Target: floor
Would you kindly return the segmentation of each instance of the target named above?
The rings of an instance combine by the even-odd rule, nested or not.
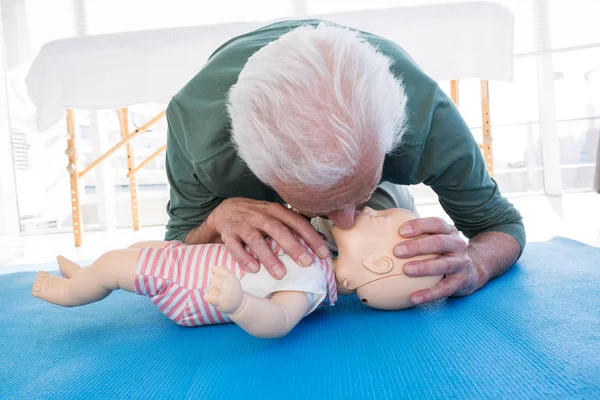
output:
[[[82,246],[78,248],[74,246],[72,233],[22,236],[14,238],[0,238],[0,274],[29,270],[37,270],[37,264],[53,262],[55,256],[59,253],[75,260],[90,260],[107,250],[123,247],[137,241],[152,239],[162,239],[164,231],[163,226],[145,227],[136,232],[129,229],[122,229],[111,231],[92,231],[84,233]],[[560,197],[532,196],[514,197],[509,199],[523,215],[529,242],[544,241],[556,236],[568,237],[600,248],[600,194],[591,192],[565,194]],[[447,217],[439,205],[421,205],[418,209],[421,216],[432,216]]]

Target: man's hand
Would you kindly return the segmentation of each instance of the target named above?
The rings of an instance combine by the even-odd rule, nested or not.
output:
[[[414,304],[429,302],[445,297],[469,295],[484,285],[487,280],[482,270],[476,266],[467,251],[467,244],[459,236],[457,229],[440,218],[423,218],[409,221],[400,227],[400,235],[406,238],[414,238],[425,234],[426,236],[405,241],[394,248],[394,254],[399,258],[409,258],[420,255],[439,254],[437,258],[426,260],[405,263],[404,272],[407,276],[413,277],[439,275],[446,275],[438,284],[431,288],[414,293],[411,299]]]
[[[209,227],[219,234],[222,240],[241,267],[250,272],[257,272],[259,268],[258,261],[244,250],[244,245],[248,245],[257,256],[259,262],[265,266],[271,275],[277,279],[281,279],[286,273],[285,267],[273,253],[267,244],[264,237],[269,236],[279,244],[284,252],[292,257],[299,265],[308,266],[312,264],[313,258],[293,235],[292,232],[303,238],[312,250],[322,258],[328,257],[330,253],[321,235],[315,230],[307,219],[277,203],[241,198],[232,198],[223,201],[211,214],[207,220]]]

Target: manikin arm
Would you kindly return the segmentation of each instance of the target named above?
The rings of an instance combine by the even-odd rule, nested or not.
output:
[[[262,338],[275,338],[284,336],[292,330],[308,312],[309,308],[308,298],[304,292],[296,291],[283,291],[274,293],[270,299],[260,298],[243,291],[239,279],[224,267],[218,266],[212,268],[214,275],[206,293],[204,299],[224,313],[235,323],[251,335]]]
[[[232,314],[228,315],[233,322],[252,335],[261,338],[277,338],[287,335],[306,315],[309,309],[308,298],[304,292],[294,291],[282,291],[274,294],[271,299],[259,298],[245,292],[244,300],[238,310]]]

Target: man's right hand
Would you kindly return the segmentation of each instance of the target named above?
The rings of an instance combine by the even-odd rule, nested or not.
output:
[[[265,235],[276,241],[285,253],[294,259],[299,265],[308,266],[313,262],[313,258],[293,235],[292,231],[305,240],[309,246],[318,256],[325,258],[331,255],[324,240],[306,218],[280,204],[243,198],[231,198],[223,201],[211,214],[206,221],[210,229],[219,234],[222,240],[241,267],[250,272],[256,272],[260,269],[257,261],[245,250],[244,245],[248,245],[258,258],[258,262],[264,265],[272,276],[277,279],[281,279],[286,273],[285,267],[272,251],[265,240]]]

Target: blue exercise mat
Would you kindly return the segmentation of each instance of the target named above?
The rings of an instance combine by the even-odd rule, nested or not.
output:
[[[600,399],[600,249],[565,239],[555,239],[549,242],[529,244],[520,262],[508,272],[468,298],[443,300],[400,312],[375,311],[366,307],[353,297],[343,297],[337,306],[323,309],[308,316],[285,338],[270,341],[251,337],[233,324],[195,328],[181,328],[162,315],[146,298],[125,292],[114,293],[104,301],[79,308],[62,308],[42,302],[29,294],[35,273],[19,273],[0,276],[0,399],[171,399],[305,399],[492,398],[496,399],[573,398]]]

